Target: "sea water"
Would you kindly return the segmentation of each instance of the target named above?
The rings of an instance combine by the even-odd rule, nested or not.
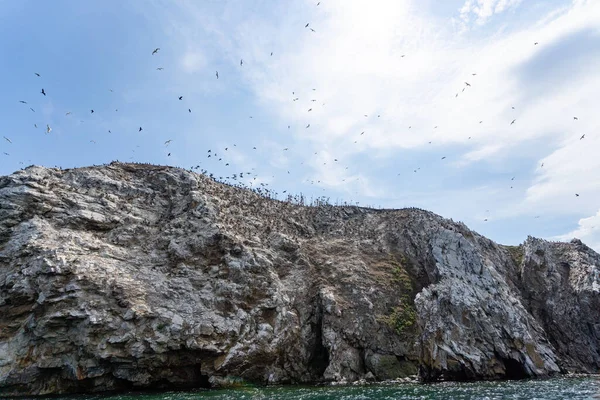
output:
[[[558,400],[600,399],[600,379],[596,377],[564,377],[554,379],[460,383],[449,382],[433,384],[376,384],[364,386],[316,386],[247,387],[223,390],[200,390],[184,392],[144,393],[130,393],[115,395],[88,395],[61,397],[52,398],[74,400],[86,399],[109,400],[196,400],[204,399],[215,400],[257,400],[261,399],[290,400],[370,400],[391,399],[398,400],[436,400],[440,399],[471,400],[521,399]]]

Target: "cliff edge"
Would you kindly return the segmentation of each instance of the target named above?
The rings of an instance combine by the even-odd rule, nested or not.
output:
[[[0,179],[0,395],[73,393],[152,388],[212,387],[240,380],[262,383],[289,383],[391,379],[417,374],[425,381],[538,377],[567,372],[597,372],[600,368],[600,256],[578,240],[559,244],[529,237],[521,246],[501,246],[457,223],[419,209],[377,210],[348,206],[309,207],[265,198],[251,191],[218,183],[202,175],[176,168],[137,164],[112,163],[106,166],[61,170],[33,166]]]

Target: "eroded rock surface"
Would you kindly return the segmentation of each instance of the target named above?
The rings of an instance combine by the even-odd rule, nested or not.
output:
[[[600,366],[600,256],[580,242],[556,243],[530,238],[520,247],[500,246],[459,224],[420,209],[374,210],[355,207],[307,207],[266,199],[250,191],[219,184],[202,175],[175,168],[115,163],[108,166],[61,170],[31,167],[0,179],[0,394],[40,394],[150,388],[212,387],[241,379],[261,383],[288,383],[392,379],[419,373],[422,379],[488,379],[545,376],[562,372],[597,372]]]

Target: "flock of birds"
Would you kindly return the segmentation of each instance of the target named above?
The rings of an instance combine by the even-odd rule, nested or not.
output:
[[[261,182],[259,176],[254,170],[234,173],[227,176],[216,176],[200,166],[201,163],[190,168],[192,170],[198,171],[217,181],[231,185],[243,187],[257,192],[265,196],[273,198],[277,198],[277,192],[273,191],[268,188],[269,184]],[[206,154],[207,158],[223,163],[226,168],[231,165],[225,158],[225,154],[218,155],[216,149],[209,149]],[[465,81],[461,92],[463,92],[472,86],[471,82]],[[157,56],[161,49],[159,47],[152,49],[151,56]],[[29,103],[25,100],[19,100],[19,103],[28,106],[31,111],[35,112],[34,108],[29,106]],[[44,132],[49,135],[52,131],[52,127],[47,123]],[[312,32],[317,32],[310,25],[310,23],[306,23],[304,27]],[[312,185],[317,185],[322,182],[318,180],[306,180]],[[295,102],[301,99],[292,91],[292,101]],[[174,139],[169,139],[163,142],[167,149]],[[8,137],[3,135],[3,139],[10,145],[14,142]],[[48,95],[45,89],[41,87],[40,94],[44,97]],[[518,121],[515,119],[511,120],[509,126],[513,125]],[[239,66],[244,67],[244,60],[240,59]],[[42,78],[41,73],[35,72],[35,77]],[[69,117],[73,112],[67,111],[64,117]],[[215,76],[218,81],[219,78],[219,71],[215,71]],[[142,132],[144,128],[140,125],[137,132]],[[339,163],[338,158],[333,158],[333,163]],[[310,99],[311,103],[316,103],[318,99]],[[311,128],[310,122],[304,127],[307,129]],[[363,131],[357,136],[360,137],[364,135],[366,131]],[[421,168],[417,168],[412,171],[416,174]],[[164,67],[157,67],[156,70],[163,71]],[[179,101],[183,101],[183,95],[178,96]],[[223,151],[226,153],[230,147],[224,147]],[[313,107],[309,107],[307,113],[313,111]],[[585,134],[581,135],[580,140],[585,139]],[[290,147],[285,147],[282,151],[288,151]],[[288,194],[288,201],[294,197]],[[188,107],[188,112],[192,114],[192,109]],[[90,109],[90,114],[94,114],[94,109]],[[4,152],[4,156],[9,156],[9,152]],[[171,157],[171,152],[167,152],[167,157]],[[576,122],[579,117],[572,117]],[[448,157],[444,156],[440,160],[444,160]],[[460,92],[457,92],[455,97],[458,97]],[[358,144],[358,138],[353,142]],[[574,195],[579,198],[579,192]],[[540,44],[535,41],[534,46]],[[345,170],[348,170],[349,166],[345,166]],[[91,143],[97,143],[93,140],[90,140]],[[256,185],[254,183],[257,179],[259,180]],[[274,56],[272,51],[269,56]],[[255,146],[251,149],[258,150]],[[322,164],[327,166],[327,161]],[[403,59],[406,55],[400,55]],[[478,76],[474,72],[473,77]],[[313,87],[312,92],[317,91]],[[363,117],[369,117],[366,113]],[[290,124],[286,128],[291,129]],[[238,147],[234,143],[232,147]],[[288,192],[284,189],[283,194]],[[377,115],[378,119],[382,115]],[[479,121],[480,125],[484,121]],[[435,130],[439,126],[434,126]],[[541,168],[545,165],[541,163]],[[288,169],[287,174],[291,174]],[[343,178],[343,183],[347,180]],[[408,129],[413,128],[410,125]],[[247,183],[243,182],[245,178]],[[510,180],[514,181],[515,177]],[[325,106],[325,102],[321,105]],[[37,128],[37,124],[33,125]],[[108,133],[112,133],[110,129]],[[317,155],[316,151],[313,155]],[[513,111],[516,108],[512,107]],[[115,109],[116,113],[119,110]],[[433,143],[430,140],[429,144]],[[112,92],[114,90],[108,89]]]

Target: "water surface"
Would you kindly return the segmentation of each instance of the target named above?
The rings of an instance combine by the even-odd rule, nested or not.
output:
[[[433,400],[442,399],[465,400],[527,399],[546,400],[561,400],[600,399],[600,380],[596,377],[570,377],[544,380],[460,383],[451,382],[435,384],[382,384],[365,386],[285,387],[246,388],[206,391],[151,393],[132,393],[108,396],[81,396],[59,397],[58,399],[78,400],[83,399],[112,400],[197,400],[203,399],[216,400],[257,400],[261,399],[288,400],[371,400],[393,400]]]

